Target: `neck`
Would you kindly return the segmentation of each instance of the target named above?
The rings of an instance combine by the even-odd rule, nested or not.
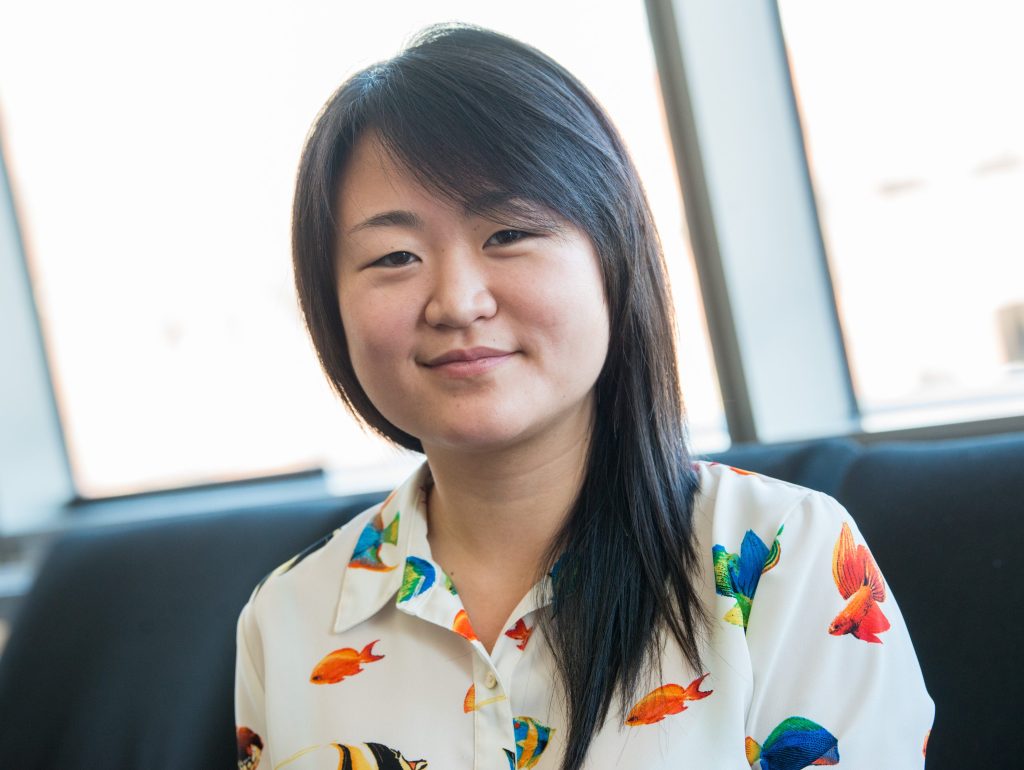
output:
[[[529,585],[539,577],[542,558],[564,524],[582,483],[589,444],[590,414],[581,415],[572,429],[548,432],[516,445],[493,450],[467,452],[438,447],[425,447],[434,483],[428,496],[429,540],[433,555],[443,567],[455,566],[464,573],[502,573],[505,579]]]

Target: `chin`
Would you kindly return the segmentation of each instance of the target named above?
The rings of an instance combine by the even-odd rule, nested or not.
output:
[[[392,421],[406,432],[419,438],[425,448],[431,447],[448,452],[476,453],[511,450],[528,444],[546,436],[563,441],[588,428],[588,423],[576,409],[549,412],[535,408],[524,398],[514,402],[496,403],[492,399],[484,403],[467,404],[464,408],[456,410],[437,409],[430,415],[433,419],[410,419],[404,424]],[[425,411],[409,417],[422,417],[430,412]]]
[[[452,425],[434,425],[416,434],[426,447],[433,446],[448,451],[483,452],[510,448],[527,438],[531,433],[526,426],[518,424],[511,420],[504,420],[493,413],[482,419],[465,418]]]
[[[509,449],[522,440],[522,436],[514,434],[506,430],[497,430],[493,431],[481,430],[469,431],[461,430],[442,435],[436,435],[427,440],[424,445],[442,448],[448,451],[455,451],[479,453]]]

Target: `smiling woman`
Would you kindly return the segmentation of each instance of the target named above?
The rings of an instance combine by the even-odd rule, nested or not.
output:
[[[367,134],[358,141],[341,177],[338,213],[338,297],[353,369],[368,397],[395,427],[418,438],[429,457],[440,451],[493,450],[531,441],[544,443],[575,441],[587,433],[592,417],[592,392],[608,347],[608,321],[598,260],[588,236],[566,220],[542,230],[510,214],[477,215],[433,194],[392,159],[374,134]],[[544,453],[538,445],[529,451]]]
[[[597,103],[573,76],[537,50],[485,29],[430,27],[397,57],[358,73],[331,97],[311,131],[300,165],[294,205],[293,259],[305,320],[328,379],[357,416],[389,440],[427,455],[424,464],[384,501],[276,570],[254,592],[239,620],[236,704],[240,766],[343,766],[481,768],[746,767],[781,770],[838,763],[853,767],[918,766],[932,709],[900,614],[849,515],[829,496],[743,471],[691,460],[685,439],[665,267],[645,196],[622,141]]]

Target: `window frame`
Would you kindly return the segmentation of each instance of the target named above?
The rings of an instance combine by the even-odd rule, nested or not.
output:
[[[853,385],[831,278],[777,2],[738,4],[703,0],[645,0],[673,145],[727,423],[733,445],[844,437],[864,443],[947,439],[1024,431],[1024,414],[868,432],[864,428]],[[786,275],[802,276],[801,292],[790,301],[800,309],[797,318],[777,318],[775,298],[788,295],[779,278]],[[767,275],[757,263],[762,254],[770,252],[777,275]],[[735,235],[747,229],[764,236],[756,244]],[[813,383],[816,399],[807,399],[807,391],[790,383]],[[780,375],[779,352],[784,351],[789,382]],[[722,98],[722,92],[747,95],[742,101]],[[763,226],[764,212],[771,212],[771,227]]]
[[[727,421],[733,445],[847,436],[863,443],[896,440],[928,440],[1024,431],[1024,415],[868,433],[862,429],[835,302],[776,2],[737,4],[706,0],[645,0],[654,50]],[[66,528],[233,509],[254,500],[262,504],[318,499],[365,491],[318,471],[86,501],[76,496],[41,324],[18,224],[17,212],[0,143],[0,360],[7,361],[0,391],[0,537],[17,539]],[[762,266],[765,253],[774,255],[771,271]],[[785,371],[779,366],[781,350],[785,352]]]

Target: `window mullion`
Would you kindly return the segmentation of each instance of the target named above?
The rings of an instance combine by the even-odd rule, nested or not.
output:
[[[679,163],[693,243],[727,416],[734,441],[778,441],[850,433],[858,428],[858,416],[816,210],[776,6],[769,2],[735,4],[704,0],[649,0],[648,8],[672,135]]]
[[[0,353],[4,374],[0,379],[0,534],[9,535],[43,527],[58,520],[64,505],[74,497],[74,490],[42,336],[6,168],[0,147]]]

